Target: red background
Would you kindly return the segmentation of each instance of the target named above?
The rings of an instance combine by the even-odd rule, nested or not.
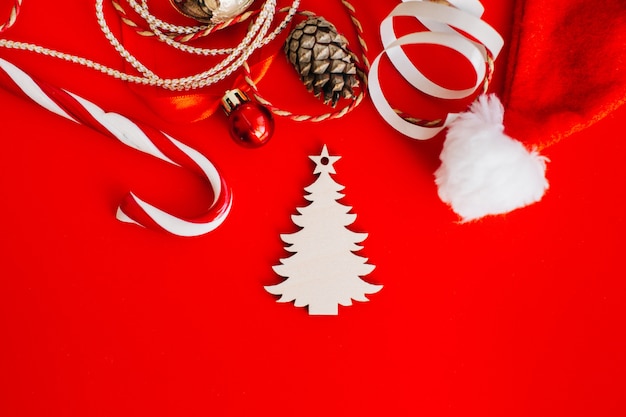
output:
[[[551,187],[541,203],[507,214],[464,225],[438,198],[433,179],[443,138],[420,142],[401,136],[383,122],[369,100],[343,119],[316,124],[277,119],[274,139],[258,151],[241,148],[228,138],[226,118],[220,113],[195,124],[169,122],[151,111],[150,94],[141,97],[125,84],[85,68],[30,53],[0,50],[0,55],[36,77],[86,97],[102,107],[154,125],[203,152],[218,166],[236,194],[232,214],[217,231],[199,238],[179,238],[115,221],[115,207],[129,189],[180,215],[197,215],[208,200],[205,185],[193,176],[0,90],[2,150],[0,154],[0,233],[2,245],[0,273],[0,415],[8,417],[41,416],[247,416],[251,415],[598,416],[626,415],[625,270],[623,252],[626,227],[626,179],[622,171],[624,109],[591,128],[545,150]],[[359,216],[350,229],[370,233],[362,252],[377,268],[365,279],[385,286],[367,302],[341,308],[337,317],[310,317],[305,309],[277,303],[262,287],[281,281],[270,268],[286,255],[279,235],[297,230],[290,219],[296,207],[306,205],[303,188],[314,181],[309,155],[318,154],[323,144],[342,159],[335,164],[337,182],[346,186],[344,202]],[[98,28],[91,2],[56,2],[25,0],[17,25],[5,33],[6,38],[33,42],[121,67],[121,62]],[[325,109],[305,91],[281,55],[260,84],[261,91],[280,107],[316,112]],[[379,52],[378,26],[396,1],[354,2],[372,57]],[[327,17],[356,45],[351,25],[339,1],[319,2],[304,0],[301,7]],[[512,4],[489,0],[484,18],[509,39]],[[165,0],[151,1],[165,19],[181,20]],[[493,92],[501,89],[506,53],[497,62]],[[138,54],[150,54],[154,40],[134,40],[126,30],[127,41],[139,44]]]

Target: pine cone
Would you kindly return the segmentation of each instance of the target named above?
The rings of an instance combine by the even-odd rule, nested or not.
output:
[[[355,62],[359,59],[347,48],[348,44],[346,39],[336,31],[335,27],[321,16],[311,17],[295,26],[285,42],[285,52],[289,60],[298,72],[302,81],[309,91],[317,97],[321,96],[325,104],[331,103],[334,107],[340,98],[355,98],[353,88],[358,86],[357,69]]]

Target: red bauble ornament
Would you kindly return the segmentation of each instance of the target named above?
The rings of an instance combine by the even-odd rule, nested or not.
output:
[[[274,130],[274,120],[270,111],[265,107],[258,103],[249,101],[248,97],[242,91],[235,89],[226,92],[222,100],[223,107],[229,117],[230,128],[229,128],[232,138],[239,144],[246,147],[253,148],[260,147],[269,141],[273,134]]]

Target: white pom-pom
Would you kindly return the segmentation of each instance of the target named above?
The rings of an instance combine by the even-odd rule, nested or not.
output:
[[[527,150],[522,143],[506,135],[503,124],[504,107],[495,95],[481,95],[471,106],[468,112],[462,113],[450,124],[440,158],[442,163],[435,174],[439,197],[467,222],[488,215],[503,214],[539,201],[548,187],[545,172],[547,159],[536,152]]]

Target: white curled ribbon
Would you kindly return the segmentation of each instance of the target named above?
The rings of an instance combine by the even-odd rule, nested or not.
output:
[[[485,9],[478,0],[448,0],[449,5],[419,0],[405,0],[394,8],[390,14],[380,23],[380,34],[384,49],[373,61],[369,73],[369,91],[372,102],[383,119],[395,129],[405,135],[415,139],[430,139],[444,129],[458,114],[450,112],[439,126],[421,126],[410,122],[401,117],[390,104],[383,93],[379,77],[380,59],[386,54],[394,67],[414,88],[433,97],[445,99],[462,99],[474,94],[483,83],[486,76],[486,61],[490,58],[495,60],[501,51],[504,41],[498,32],[480,18]],[[434,82],[423,74],[411,61],[401,46],[423,44],[440,45],[457,52],[469,62],[474,70],[476,82],[472,87],[456,90],[447,88]],[[415,17],[430,31],[416,32],[397,38],[393,25],[394,17]]]
[[[93,103],[68,91],[37,81],[8,61],[0,58],[0,67],[11,82],[3,86],[16,93],[20,93],[50,111],[74,122],[88,126],[117,139],[126,145],[177,166],[186,166],[206,179],[213,192],[213,201],[205,213],[193,219],[183,219],[170,214],[137,197],[134,193],[130,193],[118,208],[116,216],[119,220],[155,229],[164,230],[175,235],[188,237],[201,235],[211,232],[223,223],[230,211],[232,203],[232,195],[229,188],[213,164],[201,153],[154,128],[134,122],[119,114],[105,111]],[[167,157],[160,147],[165,147],[172,156]],[[174,162],[178,160],[184,160],[185,164]]]

